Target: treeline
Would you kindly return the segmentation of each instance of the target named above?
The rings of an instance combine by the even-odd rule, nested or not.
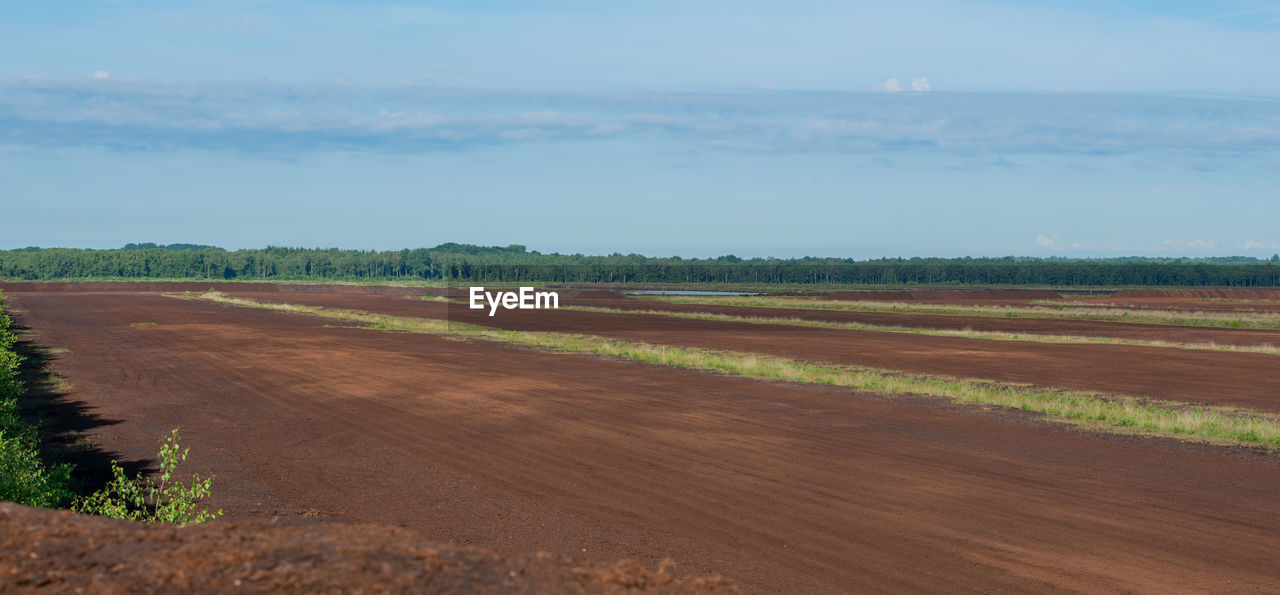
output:
[[[179,243],[164,245],[160,245],[149,243],[129,243],[120,249],[125,250],[160,249],[173,250],[198,250],[212,248],[217,248],[209,245]]]
[[[1280,286],[1280,255],[1265,260],[1247,257],[1205,258],[1135,258],[1087,259],[1010,257],[998,258],[926,258],[861,260],[811,257],[792,259],[720,257],[712,259],[660,258],[618,254],[603,256],[544,254],[520,246],[488,247],[449,243],[430,248],[380,252],[332,249],[269,248],[229,251],[218,248],[181,245],[130,244],[127,249],[103,250],[27,248],[0,252],[0,278],[9,280],[140,279],[296,280],[420,280],[470,282],[682,283],[855,284],[1121,286]]]

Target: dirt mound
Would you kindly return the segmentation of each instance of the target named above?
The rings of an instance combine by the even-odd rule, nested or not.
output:
[[[398,528],[352,525],[275,525],[264,522],[216,522],[183,528],[148,525],[0,503],[0,580],[11,587],[71,592],[91,586],[95,592],[218,592],[234,590],[308,592],[435,592],[572,593],[656,592],[667,593],[737,593],[739,588],[721,577],[673,577],[665,570],[646,570],[637,563],[624,560],[610,567],[575,564],[538,555],[508,559],[477,549],[424,541],[414,534]]]
[[[1111,297],[1120,299],[1131,298],[1184,298],[1207,299],[1236,299],[1259,300],[1280,300],[1280,290],[1272,289],[1179,289],[1157,290],[1141,290],[1126,289],[1116,291]]]

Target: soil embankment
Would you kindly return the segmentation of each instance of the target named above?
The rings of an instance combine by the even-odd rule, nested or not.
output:
[[[0,579],[9,589],[54,592],[144,593],[201,592],[280,592],[303,593],[344,592],[481,593],[740,593],[730,581],[717,577],[675,577],[662,569],[648,569],[628,560],[608,566],[566,562],[543,554],[507,558],[479,549],[429,541],[399,528],[337,524],[277,525],[268,522],[220,521],[182,528],[148,525],[0,503]]]

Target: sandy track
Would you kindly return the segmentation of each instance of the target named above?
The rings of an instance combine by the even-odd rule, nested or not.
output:
[[[772,354],[800,359],[900,370],[1123,393],[1194,403],[1241,406],[1280,412],[1280,359],[1276,355],[1116,345],[1066,344],[981,340],[868,331],[853,331],[635,315],[569,311],[502,311],[493,317],[461,306],[391,296],[235,294],[260,300],[362,310],[408,316],[433,317],[513,329],[576,332],[654,343]]]
[[[335,519],[405,526],[430,536],[522,555],[536,548],[599,562],[634,555],[651,562],[670,555],[681,573],[720,572],[757,591],[939,590],[1276,590],[1280,585],[1274,554],[1280,547],[1280,469],[1271,458],[1240,451],[1189,448],[1156,441],[1095,437],[1028,422],[1024,417],[881,399],[582,357],[513,350],[412,335],[323,327],[316,319],[145,295],[25,294],[12,296],[44,345],[72,349],[56,363],[80,399],[119,424],[100,428],[102,442],[129,458],[154,454],[154,438],[179,425],[193,450],[192,470],[219,473],[217,493],[233,518],[313,511]]]

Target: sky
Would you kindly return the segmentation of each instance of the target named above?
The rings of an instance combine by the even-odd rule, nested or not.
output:
[[[1237,1],[811,2],[435,2],[113,2],[0,2],[0,249],[30,246],[111,248],[134,242],[211,244],[233,249],[273,245],[386,250],[459,242],[492,245],[522,244],[547,253],[880,258],[887,256],[1269,256],[1280,251],[1280,13],[1280,2]]]

